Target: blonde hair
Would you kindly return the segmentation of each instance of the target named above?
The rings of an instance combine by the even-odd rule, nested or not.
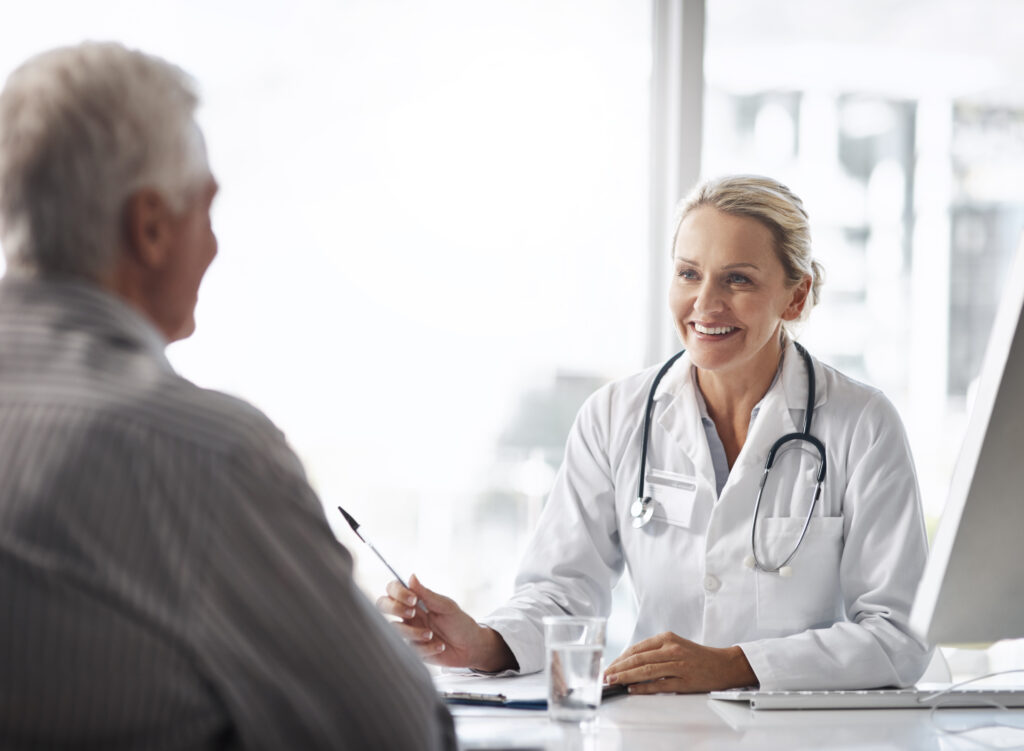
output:
[[[782,264],[790,286],[796,285],[808,275],[812,280],[810,293],[798,320],[805,320],[812,307],[818,303],[825,271],[820,263],[812,258],[809,219],[802,202],[788,187],[771,178],[755,175],[733,175],[709,180],[696,186],[678,206],[673,237],[673,248],[682,221],[695,209],[705,206],[733,215],[750,217],[762,223],[772,232],[776,254]]]

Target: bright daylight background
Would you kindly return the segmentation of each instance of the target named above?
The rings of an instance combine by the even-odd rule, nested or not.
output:
[[[651,5],[641,0],[299,0],[140,2],[44,0],[0,3],[0,75],[37,51],[86,39],[116,39],[169,58],[198,78],[205,101],[200,118],[222,189],[213,214],[222,249],[202,288],[196,336],[168,350],[175,367],[197,383],[243,396],[279,423],[305,463],[339,538],[356,553],[359,583],[375,598],[388,576],[341,525],[333,506],[343,503],[401,572],[413,572],[481,616],[509,593],[519,552],[544,500],[575,410],[593,389],[669,353],[647,353],[649,252]],[[815,248],[828,271],[825,299],[801,337],[818,356],[887,392],[903,414],[912,439],[930,524],[938,519],[1005,270],[1024,224],[1024,103],[1021,2],[934,0],[707,0],[703,173],[762,172],[784,179],[804,198],[814,221]],[[618,592],[613,641],[627,638],[632,604],[627,587]],[[986,661],[999,662],[998,648],[958,660]]]

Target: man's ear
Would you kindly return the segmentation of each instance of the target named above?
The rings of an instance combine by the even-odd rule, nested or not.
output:
[[[793,288],[791,301],[783,313],[782,318],[787,321],[792,321],[798,319],[805,307],[812,287],[812,279],[810,275],[807,275]]]
[[[171,235],[172,212],[161,194],[152,188],[143,188],[132,194],[126,201],[124,211],[124,237],[126,253],[142,267],[151,269],[161,267],[166,259]]]

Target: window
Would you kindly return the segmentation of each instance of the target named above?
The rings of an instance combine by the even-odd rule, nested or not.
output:
[[[962,437],[970,401],[1005,276],[1024,227],[1024,95],[1019,75],[1024,57],[1016,32],[1024,25],[1024,5],[987,0],[968,4],[922,0],[816,3],[805,0],[707,0],[704,173],[763,172],[779,177],[803,197],[811,217],[815,250],[827,269],[824,296],[800,338],[820,357],[852,375],[882,388],[902,413],[914,451],[929,529],[937,525]],[[974,675],[1020,662],[1021,646],[1010,642],[983,653],[948,654],[955,673]]]
[[[356,555],[359,583],[374,596],[389,576],[347,532],[333,507],[344,504],[401,572],[414,571],[480,616],[508,596],[518,555],[544,501],[576,409],[596,386],[649,364],[651,331],[667,329],[667,308],[649,288],[651,5],[627,0],[430,0],[151,2],[49,0],[25,5],[0,30],[0,73],[48,47],[90,39],[115,39],[174,60],[197,78],[205,99],[199,116],[222,189],[213,216],[222,247],[201,291],[196,335],[168,349],[172,362],[186,378],[248,398],[281,425],[304,462],[335,529]],[[927,512],[933,521],[940,511],[1003,275],[1024,223],[1024,50],[1018,40],[1024,6],[989,0],[974,3],[864,0],[707,0],[702,172],[765,172],[789,183],[810,209],[816,250],[827,269],[825,296],[801,337],[817,356],[885,390],[904,416],[915,452]]]
[[[1012,32],[1024,21],[1024,7],[991,1],[969,5],[922,1],[816,3],[794,0],[766,4],[750,0],[708,0],[704,166],[705,174],[761,171],[786,181],[804,200],[811,217],[815,250],[827,269],[822,304],[812,315],[801,337],[817,355],[855,377],[881,387],[902,412],[914,447],[927,512],[933,524],[939,516],[961,435],[971,384],[977,375],[1006,270],[1024,227],[1024,88],[1018,83],[1022,52]]]
[[[626,0],[479,3],[471,0],[300,2],[161,2],[147,3],[54,1],[25,5],[0,31],[0,71],[8,71],[34,52],[83,39],[115,39],[168,58],[197,77],[205,102],[199,114],[221,190],[213,211],[221,249],[201,289],[195,336],[168,349],[171,362],[186,378],[250,399],[282,427],[302,458],[338,535],[356,555],[358,582],[375,597],[389,575],[358,543],[333,508],[342,503],[401,572],[413,571],[481,616],[509,595],[517,559],[552,479],[574,412],[595,386],[643,366],[646,324],[649,7]]]

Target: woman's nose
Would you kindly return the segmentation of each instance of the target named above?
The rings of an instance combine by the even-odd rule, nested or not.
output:
[[[724,301],[719,289],[711,280],[705,280],[701,284],[697,292],[696,298],[694,302],[694,311],[699,314],[714,313],[721,311],[724,307]]]

